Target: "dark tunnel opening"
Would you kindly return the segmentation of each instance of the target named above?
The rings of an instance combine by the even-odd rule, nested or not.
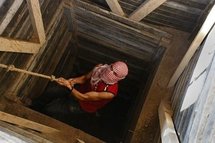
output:
[[[145,70],[140,66],[145,64],[144,68],[146,68],[146,64],[142,61],[133,57],[101,45],[95,43],[85,39],[79,36],[79,44],[77,53],[76,57],[68,56],[70,52],[66,51],[62,57],[63,57],[57,67],[54,74],[59,77],[61,76],[66,78],[78,76],[88,72],[97,64],[101,63],[105,63],[109,64],[115,61],[120,60],[126,61],[128,65],[129,71],[127,78],[119,82],[119,91],[117,96],[109,103],[104,107],[96,112],[91,114],[87,113],[82,114],[64,113],[63,114],[57,113],[47,113],[40,108],[42,107],[39,103],[38,107],[33,107],[33,109],[43,113],[61,121],[72,126],[82,130],[107,142],[119,142],[123,140],[128,132],[131,123],[133,119],[133,115],[140,109],[135,109],[137,105],[135,104],[143,103],[145,98],[142,98],[148,78],[150,74],[147,70]],[[56,83],[50,82],[46,88],[44,92],[40,97],[33,99],[33,101],[48,100],[51,95],[45,95],[45,93],[51,89],[55,89],[60,87]],[[72,55],[75,47],[72,43],[67,47],[71,46],[74,48],[67,48],[73,51]],[[67,65],[72,58],[73,60],[73,65]],[[106,54],[105,56],[102,54],[103,50],[106,50]],[[72,66],[72,68],[68,69],[68,66]],[[89,48],[85,48],[87,44]],[[92,50],[91,46],[96,48],[93,49]],[[70,94],[66,90],[66,94]],[[59,107],[56,105],[56,109]],[[140,99],[143,101],[138,101]]]

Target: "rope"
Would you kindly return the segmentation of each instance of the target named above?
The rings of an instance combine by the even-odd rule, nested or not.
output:
[[[57,80],[54,75],[49,76],[42,74],[37,73],[25,70],[17,68],[13,65],[10,65],[0,64],[0,68],[3,68],[7,70],[7,72],[12,71],[14,71],[27,74],[30,75],[39,77],[51,80],[52,81],[57,81]]]

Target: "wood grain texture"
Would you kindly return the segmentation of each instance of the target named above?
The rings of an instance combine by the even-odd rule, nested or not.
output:
[[[35,33],[38,37],[39,38],[39,42],[42,46],[44,43],[46,38],[45,33],[42,17],[41,11],[40,8],[39,0],[27,0],[28,7],[30,15],[31,20]]]
[[[40,44],[36,43],[34,43],[26,41],[17,40],[11,39],[0,37],[0,51],[12,52],[23,53],[36,53],[38,52],[40,48]]]
[[[124,16],[124,13],[118,1],[119,0],[106,0],[106,1],[113,13],[117,14],[121,16]]]
[[[140,21],[149,14],[165,2],[167,1],[165,0],[145,0],[147,1],[143,1],[145,2],[141,4],[134,12],[129,15],[129,19],[136,21]]]

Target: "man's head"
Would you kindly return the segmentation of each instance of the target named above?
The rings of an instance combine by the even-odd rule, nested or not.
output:
[[[111,64],[102,72],[100,76],[101,76],[101,78],[104,82],[109,84],[113,84],[119,81],[120,80],[124,79],[127,76],[128,72],[128,68],[126,64],[127,63],[125,63],[121,61],[117,61],[117,62]]]

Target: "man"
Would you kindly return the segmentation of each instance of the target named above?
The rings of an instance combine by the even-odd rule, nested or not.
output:
[[[63,78],[58,78],[57,83],[68,88],[71,92],[71,96],[75,97],[78,101],[80,108],[84,111],[90,113],[96,112],[97,110],[102,108],[116,96],[118,91],[118,82],[126,77],[128,73],[128,69],[127,65],[123,62],[119,61],[109,65],[105,64],[106,65],[97,65],[92,71],[85,75],[79,77],[73,78],[67,80]],[[80,84],[80,87],[76,89],[73,85]],[[69,111],[73,111],[73,109],[78,109],[71,106]]]
[[[128,73],[128,68],[126,64],[122,61],[118,61],[109,65],[106,64],[102,65],[97,65],[92,71],[85,75],[79,77],[67,79],[61,78],[63,77],[57,79],[57,83],[62,86],[48,89],[43,95],[36,99],[34,99],[30,107],[31,108],[38,111],[59,119],[63,116],[72,113],[93,113],[105,106],[109,102],[117,95],[118,89],[118,82],[126,77]]]

